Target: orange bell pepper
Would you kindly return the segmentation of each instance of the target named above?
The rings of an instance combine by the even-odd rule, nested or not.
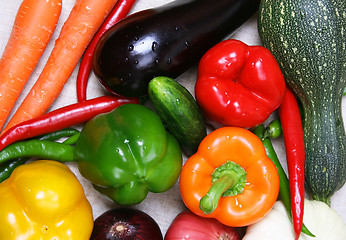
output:
[[[188,208],[197,215],[209,218],[214,218],[226,225],[236,227],[246,226],[256,222],[265,216],[271,209],[277,199],[279,188],[279,177],[275,166],[267,156],[265,149],[260,139],[250,131],[242,128],[234,127],[222,127],[212,132],[203,139],[196,153],[187,160],[183,167],[180,178],[180,189],[183,201]]]

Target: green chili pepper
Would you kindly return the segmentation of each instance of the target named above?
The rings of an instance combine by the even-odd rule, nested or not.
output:
[[[279,191],[279,195],[284,204],[286,210],[288,214],[292,221],[291,205],[290,192],[289,187],[289,183],[288,178],[281,164],[273,146],[270,139],[268,137],[264,137],[265,128],[263,124],[261,124],[252,130],[254,134],[256,134],[261,140],[265,148],[267,155],[272,161],[276,167],[279,175],[280,183]],[[308,235],[308,236],[315,237],[307,228],[303,223],[302,232],[304,233]]]
[[[74,160],[74,147],[61,143],[53,142],[45,140],[38,140],[34,139],[30,140],[21,142],[17,142],[10,145],[1,151],[0,159],[0,163],[2,163],[16,158],[29,157],[36,157],[41,159],[45,159],[49,160],[52,159],[63,162],[69,162]]]
[[[11,161],[3,162],[0,166],[0,183],[9,177],[15,168],[27,162],[29,159],[28,157],[25,157],[21,158],[15,159]],[[75,129],[71,128],[67,128],[61,130],[43,135],[36,138],[34,138],[40,140],[55,141],[64,137],[72,136],[79,133],[79,131]]]
[[[19,166],[24,164],[28,159],[29,158],[20,158],[0,164],[0,183],[9,177],[15,168]]]
[[[69,137],[74,135],[80,132],[79,131],[79,130],[72,128],[67,128],[57,131],[45,134],[32,139],[44,140],[51,141],[56,141],[62,138]]]
[[[80,134],[80,132],[79,132],[75,134],[69,137],[69,138],[64,141],[63,142],[63,143],[68,145],[72,145],[76,144],[77,140],[78,141]]]

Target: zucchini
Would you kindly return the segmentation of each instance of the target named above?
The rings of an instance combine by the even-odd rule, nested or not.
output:
[[[119,95],[134,97],[147,95],[147,87],[150,80],[157,76],[165,76],[176,78],[196,63],[207,50],[239,27],[257,11],[259,4],[259,0],[176,0],[160,7],[144,10],[136,13],[117,23],[105,33],[96,46],[93,61],[93,67],[95,75],[108,90]]]
[[[306,152],[305,175],[306,190],[312,198],[330,204],[330,197],[345,184],[346,176],[346,136],[342,116],[341,105],[343,93],[346,83],[346,60],[345,43],[346,18],[346,0],[263,0],[260,5],[258,13],[258,30],[263,43],[273,54],[278,61],[288,84],[294,91],[301,102],[303,107],[303,117]]]
[[[173,79],[166,77],[156,77],[149,82],[148,89],[149,98],[151,101],[157,113],[168,130],[177,140],[180,144],[183,151],[186,155],[190,156],[196,152],[201,141],[207,135],[206,130],[206,126],[202,115],[198,105],[194,98],[188,90]]]

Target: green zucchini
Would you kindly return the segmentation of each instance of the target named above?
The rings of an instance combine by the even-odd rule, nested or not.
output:
[[[196,152],[201,141],[206,135],[206,126],[202,115],[198,105],[194,98],[188,90],[173,79],[168,77],[155,77],[149,82],[148,89],[148,95],[157,113],[168,130],[177,140],[179,142],[184,153],[189,156]]]
[[[341,105],[343,93],[346,83],[346,49],[346,35],[346,0],[262,0],[258,13],[258,29],[263,45],[271,51],[279,63],[288,84],[294,91],[301,102],[303,107],[304,134],[306,150],[305,177],[306,189],[312,198],[330,204],[330,197],[345,184],[346,176],[346,136],[342,116]]]

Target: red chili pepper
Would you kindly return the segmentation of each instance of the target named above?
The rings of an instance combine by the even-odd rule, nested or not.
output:
[[[224,125],[243,127],[252,127],[264,122],[274,110],[278,108],[284,96],[286,87],[285,80],[278,64],[274,57],[269,50],[261,46],[249,46],[242,42],[234,39],[229,39],[219,43],[206,52],[200,61],[198,68],[198,75],[195,87],[195,93],[197,101],[203,111],[209,119],[219,124]]]
[[[292,218],[295,234],[295,239],[297,240],[301,232],[303,222],[304,202],[304,174],[305,156],[304,135],[301,117],[299,107],[295,96],[289,88],[287,87],[284,99],[279,108],[279,112],[286,151],[286,156],[288,168],[291,200]]]
[[[79,102],[86,100],[87,85],[89,77],[92,67],[92,60],[94,52],[96,46],[98,41],[105,32],[116,23],[127,16],[136,1],[137,0],[118,0],[118,1],[94,37],[90,43],[83,56],[81,61],[77,78],[77,98]]]
[[[139,103],[138,98],[128,98],[113,96],[104,96],[69,105],[47,113],[39,117],[18,124],[6,131],[0,138],[0,151],[9,145],[15,142],[48,133],[57,131],[68,127],[86,122],[98,114],[109,112],[119,106],[128,103]]]

